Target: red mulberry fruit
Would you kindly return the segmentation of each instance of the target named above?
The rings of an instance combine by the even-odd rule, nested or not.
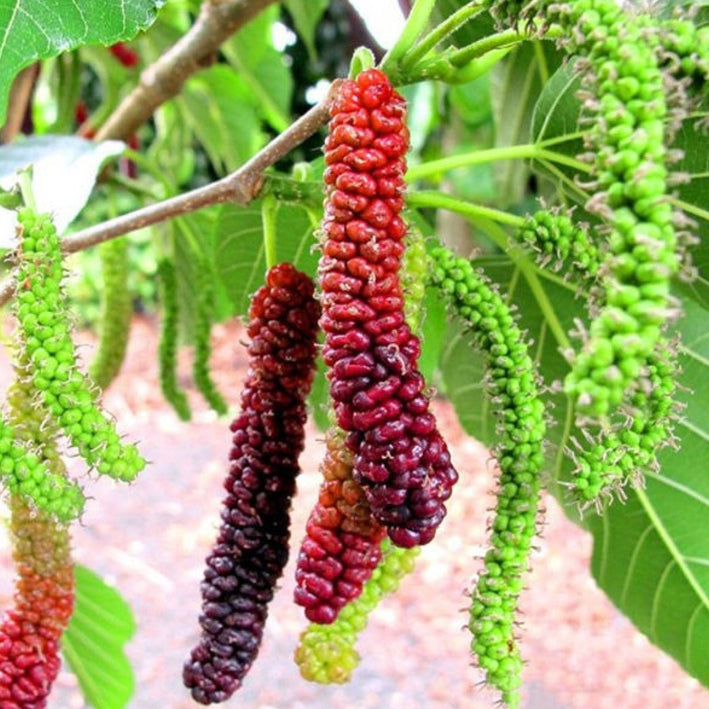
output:
[[[241,414],[232,422],[233,446],[230,455],[231,465],[225,484],[227,494],[222,503],[221,524],[216,542],[206,561],[207,565],[201,587],[203,602],[200,620],[203,635],[184,666],[183,679],[196,701],[206,704],[224,701],[237,690],[258,652],[269,603],[288,556],[289,510],[298,472],[298,456],[304,447],[305,399],[312,383],[319,307],[313,296],[313,282],[288,264],[281,264],[269,270],[266,285],[257,292],[252,300],[248,333],[251,339],[249,348],[250,364],[241,397]]]
[[[324,479],[320,489],[318,501],[308,520],[306,527],[307,535],[301,546],[296,573],[297,586],[295,592],[295,601],[305,608],[305,615],[311,621],[322,624],[331,623],[345,604],[360,595],[363,586],[381,560],[380,544],[385,535],[385,529],[373,519],[363,489],[352,477],[352,453],[344,447],[341,435],[333,428],[326,437],[327,451],[321,467]]]
[[[61,635],[73,611],[74,586],[68,529],[40,510],[34,510],[14,495],[11,499],[12,528],[17,576],[13,608],[4,615],[0,629],[0,706],[4,709],[41,709],[46,706],[46,701],[61,664],[59,653]]]
[[[348,433],[347,444],[354,454],[354,477],[364,488],[374,516],[396,545],[409,547],[430,541],[445,514],[444,504],[457,477],[444,441],[439,434],[424,391],[425,383],[417,367],[421,344],[405,322],[403,293],[399,277],[406,227],[400,216],[408,142],[404,102],[381,71],[371,69],[344,83],[332,105],[330,131],[325,143],[327,199],[325,204],[323,253],[319,265],[323,311],[321,323],[326,335],[323,356],[329,371],[330,386],[338,425]]]

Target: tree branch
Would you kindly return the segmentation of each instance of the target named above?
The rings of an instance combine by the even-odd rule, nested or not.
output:
[[[341,80],[336,80],[332,84],[326,98],[303,115],[236,171],[218,181],[157,203],[142,208],[78,232],[62,240],[62,250],[66,253],[73,253],[104,242],[132,231],[211,205],[229,201],[245,205],[258,196],[264,181],[264,171],[274,164],[303,142],[327,122],[331,102]],[[8,302],[14,294],[15,283],[14,274],[0,283],[0,306]]]
[[[199,16],[188,32],[159,59],[142,72],[139,84],[125,98],[94,136],[97,141],[109,139],[128,139],[154,112],[158,107],[178,94],[187,79],[193,74],[206,66],[211,56],[223,42],[264,9],[278,0],[204,0]]]

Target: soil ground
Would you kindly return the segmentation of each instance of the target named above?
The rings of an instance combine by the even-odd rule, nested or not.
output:
[[[199,590],[203,561],[215,534],[229,442],[228,420],[218,420],[191,390],[195,420],[181,424],[160,396],[155,360],[156,322],[139,316],[133,329],[127,361],[119,378],[105,394],[105,403],[129,438],[137,438],[151,464],[137,482],[126,488],[110,481],[86,481],[90,499],[81,525],[74,530],[75,559],[91,567],[118,588],[134,609],[138,630],[127,649],[136,673],[136,689],[130,709],[189,709],[197,707],[181,684],[181,665],[198,636]],[[350,684],[326,687],[305,682],[291,659],[299,634],[306,624],[300,608],[292,603],[294,558],[289,563],[271,607],[262,650],[242,688],[225,706],[259,709],[492,709],[497,697],[481,687],[481,673],[471,664],[466,623],[467,589],[480,565],[494,483],[485,449],[460,431],[448,404],[437,400],[434,407],[461,475],[446,518],[435,540],[422,551],[416,569],[374,614],[358,645],[362,660]],[[634,629],[596,587],[588,571],[591,537],[569,522],[553,499],[547,498],[544,533],[539,542],[523,601],[522,649],[526,662],[522,709],[708,709],[709,693]],[[229,400],[236,406],[245,366],[242,329],[232,324],[214,332],[214,377]],[[322,435],[310,426],[292,522],[293,545],[296,549],[319,485],[318,464],[323,451]],[[85,706],[71,673],[63,671],[48,704],[50,709],[81,709]],[[11,555],[6,540],[0,542],[0,563],[5,569],[0,601],[10,603]],[[91,355],[91,336],[83,336],[85,359]],[[1,381],[9,379],[9,364],[0,362]],[[184,372],[189,373],[189,352],[182,352]]]

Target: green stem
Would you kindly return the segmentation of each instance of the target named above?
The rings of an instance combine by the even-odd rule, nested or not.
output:
[[[411,182],[455,169],[501,160],[528,159],[547,160],[561,164],[586,173],[590,169],[587,164],[563,154],[541,148],[536,144],[526,144],[522,145],[506,146],[456,155],[410,167],[407,172],[406,179]]]
[[[583,139],[586,134],[586,131],[576,131],[576,132],[550,138],[538,142],[537,145],[540,147],[545,148],[562,143],[574,140]]]
[[[493,50],[510,47],[520,43],[528,39],[527,35],[516,30],[507,30],[483,38],[467,46],[457,50],[451,54],[450,59],[451,64],[458,67],[465,65],[474,59],[484,55]]]
[[[430,32],[414,47],[409,50],[401,59],[400,63],[402,68],[410,67],[423,58],[439,43],[449,36],[470,19],[482,11],[482,5],[480,2],[471,2],[459,9],[438,25]]]
[[[389,73],[393,66],[398,63],[401,59],[410,49],[418,37],[420,36],[428,22],[436,1],[437,0],[416,0],[411,11],[400,36],[396,43],[387,53],[384,57],[381,64],[383,70]]]
[[[276,244],[277,242],[277,230],[276,223],[278,206],[278,202],[276,198],[273,194],[267,194],[262,201],[262,210],[263,240],[265,252],[266,266],[268,270],[276,264],[277,260]]]
[[[457,67],[464,66],[474,59],[484,55],[491,51],[512,47],[531,38],[532,33],[513,30],[507,30],[502,32],[485,37],[471,44],[452,53],[449,59],[452,64]],[[563,34],[560,27],[552,26],[545,31],[544,39],[559,39]]]
[[[517,228],[523,227],[525,223],[525,218],[506,212],[462,201],[458,197],[435,191],[421,191],[412,193],[407,196],[408,206],[417,207],[443,209],[453,212],[470,219],[484,218],[500,224],[505,224]]]

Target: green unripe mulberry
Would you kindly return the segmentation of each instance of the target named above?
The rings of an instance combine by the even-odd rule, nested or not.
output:
[[[160,338],[158,348],[159,373],[161,389],[166,400],[170,403],[181,420],[189,420],[191,416],[191,411],[185,392],[179,385],[177,378],[177,353],[179,310],[178,303],[177,284],[174,263],[165,257],[158,265],[158,280],[162,305],[162,314]]]
[[[567,30],[570,51],[587,59],[586,85],[593,97],[585,106],[587,118],[593,118],[586,140],[593,163],[592,174],[596,182],[596,194],[586,207],[600,216],[608,232],[607,249],[600,269],[602,298],[581,351],[575,357],[565,383],[565,391],[572,397],[580,414],[605,421],[627,401],[628,394],[644,385],[633,376],[638,367],[626,361],[629,356],[638,361],[641,372],[652,356],[667,321],[673,317],[676,309],[669,295],[669,283],[679,269],[678,243],[673,224],[672,208],[663,200],[667,192],[667,126],[669,115],[659,49],[659,33],[646,31],[649,18],[637,15],[614,0],[585,0],[550,6],[549,18]],[[610,365],[598,352],[610,342],[612,349]],[[623,345],[625,336],[634,337],[634,351],[631,356]],[[641,301],[628,302],[629,289],[639,289]]]
[[[21,361],[15,364],[16,378],[8,389],[7,400],[9,411],[7,422],[0,418],[0,471],[4,487],[14,496],[49,514],[61,523],[69,522],[82,514],[85,498],[78,484],[68,479],[66,469],[57,449],[55,439],[59,432],[57,424],[50,419],[38,393],[33,386],[27,365]]]
[[[133,309],[131,296],[128,286],[128,245],[125,239],[115,239],[99,246],[103,281],[99,337],[98,348],[88,369],[90,377],[102,390],[107,388],[117,375],[124,361],[130,330]]]
[[[407,549],[394,546],[386,538],[382,543],[382,560],[363,587],[362,592],[358,597],[343,607],[335,621],[327,625],[311,624],[301,635],[300,642],[295,651],[294,658],[302,676],[307,680],[323,684],[344,683],[350,681],[352,673],[359,663],[359,656],[355,648],[357,638],[367,625],[369,615],[385,596],[396,591],[402,578],[413,570],[415,559],[421,551],[419,547]]]
[[[426,248],[425,240],[420,230],[410,227],[405,240],[405,249],[402,261],[401,282],[405,300],[404,308],[406,321],[415,333],[420,329],[423,319],[423,302],[429,263]]]
[[[198,288],[196,314],[194,330],[195,349],[193,367],[193,375],[196,386],[210,406],[220,415],[224,415],[228,409],[226,402],[217,388],[210,375],[209,366],[209,359],[211,352],[210,339],[214,307],[214,293],[206,262],[199,271],[200,275]]]
[[[468,327],[474,342],[484,352],[487,368],[487,393],[497,408],[499,442],[494,449],[499,469],[497,500],[489,546],[484,558],[484,566],[472,594],[469,627],[473,635],[472,648],[489,684],[501,691],[504,702],[511,708],[519,706],[522,662],[515,633],[517,603],[537,527],[540,490],[540,473],[544,460],[543,442],[546,430],[544,407],[538,391],[536,370],[526,342],[509,307],[484,275],[474,269],[470,261],[456,256],[445,248],[439,247],[431,251],[432,267],[429,280],[437,287],[452,310]]]
[[[77,367],[62,285],[63,268],[59,238],[49,215],[36,215],[29,207],[19,210],[19,245],[17,255],[17,292],[13,308],[18,322],[18,337],[22,360],[28,363],[34,388],[40,391],[43,405],[88,465],[100,473],[125,481],[132,481],[146,464],[133,444],[124,444],[113,423],[97,405],[95,389],[91,382]]]
[[[660,469],[657,456],[660,449],[675,442],[673,431],[677,410],[675,396],[678,367],[672,345],[662,339],[645,364],[646,372],[646,386],[633,392],[626,406],[624,422],[617,427],[601,432],[574,451],[569,452],[575,463],[571,481],[572,496],[582,509],[590,505],[600,509],[613,496],[623,498],[625,485],[641,485],[645,476]]]
[[[541,210],[528,218],[518,234],[518,239],[537,252],[539,260],[544,266],[553,261],[555,267],[566,266],[571,271],[584,279],[594,279],[598,273],[601,261],[599,250],[594,240],[590,237],[588,229],[574,224],[568,215]]]

